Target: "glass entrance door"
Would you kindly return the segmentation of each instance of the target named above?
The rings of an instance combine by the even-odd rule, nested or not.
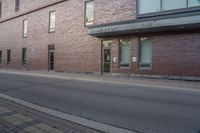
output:
[[[111,61],[112,61],[111,54],[112,40],[105,40],[107,41],[102,41],[102,73],[111,73],[112,69],[111,71],[112,66]]]
[[[106,49],[104,49],[104,72],[106,73],[110,73],[111,63],[111,57],[110,48]]]

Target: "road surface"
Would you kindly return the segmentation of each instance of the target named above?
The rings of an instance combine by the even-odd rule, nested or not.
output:
[[[110,83],[102,83],[86,81],[72,80],[68,80],[52,78],[37,77],[11,74],[0,73],[0,93],[21,99],[63,112],[84,118],[127,129],[144,133],[200,133],[200,91],[186,91],[178,89],[176,90],[150,87],[146,87],[130,85],[122,85]]]

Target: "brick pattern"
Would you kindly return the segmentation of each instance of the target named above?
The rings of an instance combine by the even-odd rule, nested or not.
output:
[[[1,0],[2,4],[3,2],[2,11],[2,18],[1,16],[0,21],[6,20],[6,19],[14,17],[22,14],[39,8],[56,2],[60,1],[62,0],[36,0],[29,2],[31,1],[24,0],[20,0],[20,10],[17,12],[15,12],[15,0]]]
[[[139,67],[139,38],[135,37],[127,36],[127,38],[131,38],[130,39],[132,46],[131,50],[132,54],[132,57],[137,57],[137,62],[133,63],[131,63],[131,67],[126,69],[120,69],[118,63],[113,64],[112,67],[112,72],[114,73],[135,74],[144,74],[163,75],[184,76],[200,76],[200,43],[200,33],[195,33],[191,32],[187,33],[182,33],[178,33],[170,34],[172,33],[158,35],[156,34],[148,35],[146,36],[151,38],[153,42],[153,54],[152,69],[148,70],[141,70]],[[118,57],[118,50],[119,44],[116,38],[113,39],[112,54],[113,56]]]
[[[0,98],[0,132],[3,133],[102,133],[102,132],[83,126],[64,120],[45,114],[17,104],[5,100]]]
[[[95,24],[112,23],[110,22],[122,21],[136,19],[136,0],[102,0],[95,0]]]
[[[28,70],[39,70],[48,71],[48,45],[55,44],[55,71],[64,72],[89,73],[101,73],[101,41],[109,39],[113,40],[112,50],[112,57],[118,57],[118,39],[126,37],[131,39],[132,43],[132,57],[137,57],[139,60],[139,46],[138,39],[140,35],[132,35],[120,37],[102,38],[96,38],[87,34],[87,27],[84,26],[84,4],[85,0],[69,0],[32,13],[31,13],[4,23],[0,23],[0,29],[1,33],[0,38],[0,48],[3,52],[3,62],[0,66],[2,68],[27,69]],[[140,62],[131,63],[131,67],[127,69],[120,69],[117,62],[112,64],[112,73],[135,74],[173,75],[188,76],[200,76],[199,51],[200,33],[195,31],[186,32],[181,30],[179,33],[166,33],[152,34],[148,35],[153,39],[153,65],[151,70],[140,70],[138,64]],[[136,19],[136,0],[95,0],[95,24],[100,24],[127,20]],[[20,12],[13,14],[14,6],[12,0],[3,0],[3,15],[2,19],[16,15],[57,1],[58,0],[36,0],[33,2],[22,0]],[[48,29],[49,11],[56,10],[56,29],[55,33],[48,34]],[[22,38],[22,25],[24,19],[28,19],[28,38]],[[22,48],[27,48],[27,65],[22,65],[21,60]],[[7,65],[6,60],[6,50],[11,48],[11,64]]]

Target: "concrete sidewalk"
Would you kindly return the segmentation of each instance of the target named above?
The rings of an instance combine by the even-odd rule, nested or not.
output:
[[[23,106],[6,100],[1,98],[0,99],[0,133],[102,133],[102,132],[83,126],[62,119],[49,115],[46,114]]]
[[[70,79],[75,80],[88,81],[106,83],[124,84],[128,85],[145,86],[152,87],[157,88],[155,87],[166,89],[177,89],[188,90],[200,91],[200,82],[177,80],[158,79],[152,78],[140,78],[127,76],[113,75],[99,75],[89,74],[69,73],[64,73],[54,72],[34,71],[15,70],[7,69],[1,69],[0,72],[1,73],[15,74],[20,75],[35,76],[53,78],[65,79],[69,80]]]

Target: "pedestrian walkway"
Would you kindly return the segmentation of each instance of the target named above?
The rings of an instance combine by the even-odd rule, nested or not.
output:
[[[35,76],[52,78],[67,79],[67,80],[71,79],[74,80],[91,81],[96,82],[111,83],[122,84],[131,85],[144,86],[153,87],[157,87],[165,89],[181,89],[190,90],[192,89],[200,91],[200,81],[194,81],[174,80],[163,79],[155,78],[142,78],[129,76],[121,75],[109,75],[111,74],[103,75],[88,74],[72,73],[64,73],[54,72],[34,71],[15,70],[11,69],[0,69],[0,73],[18,74],[21,75]]]
[[[1,98],[0,99],[0,133],[102,133],[102,132],[83,126],[73,123],[69,121],[63,120],[50,115],[45,114],[40,112],[23,106],[6,100]]]

